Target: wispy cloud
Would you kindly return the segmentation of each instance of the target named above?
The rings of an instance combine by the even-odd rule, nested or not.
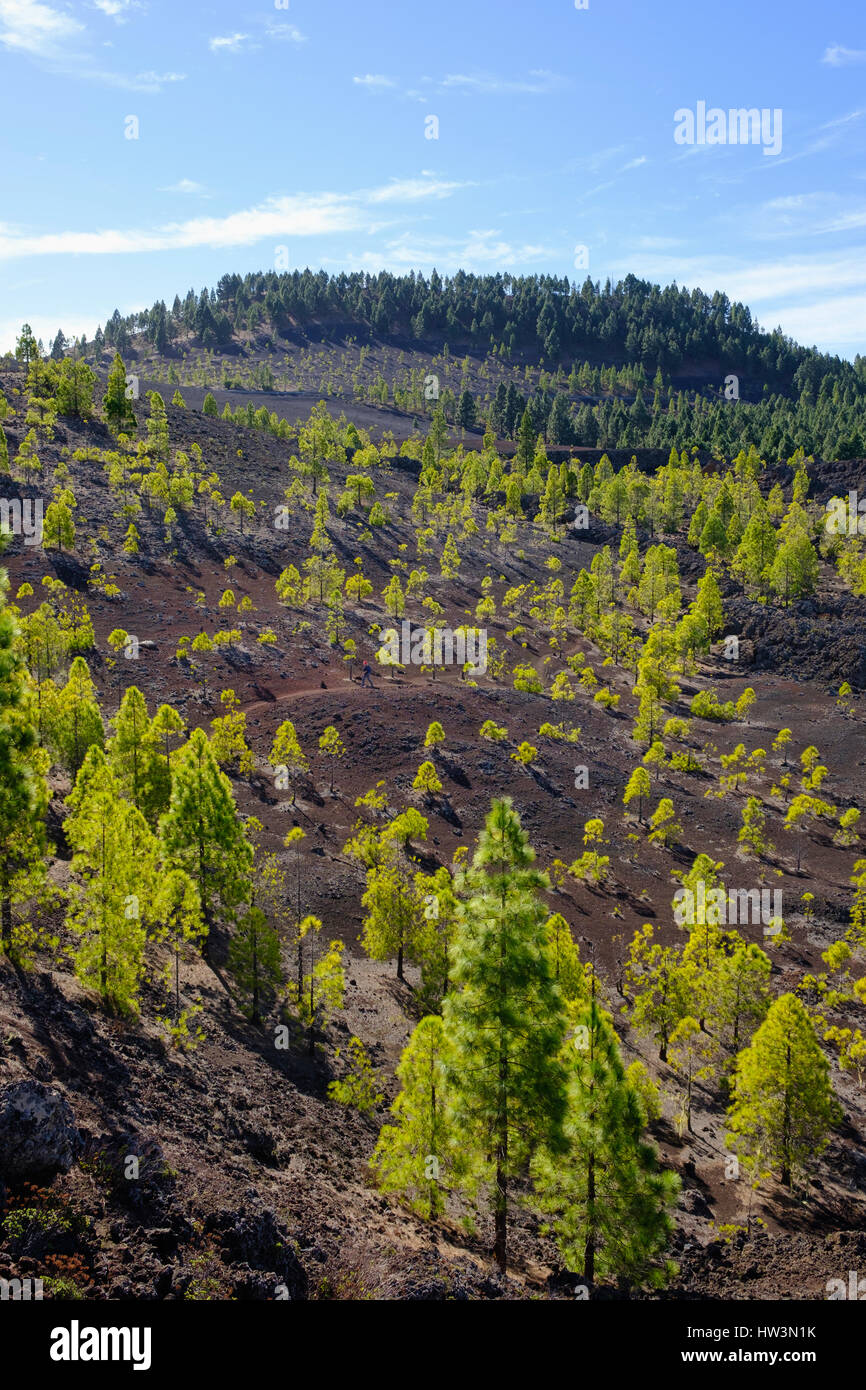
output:
[[[0,0],[0,41],[8,50],[40,58],[56,58],[62,56],[64,46],[79,39],[86,27],[69,14],[55,9],[39,0]]]
[[[163,192],[187,194],[196,194],[205,192],[205,186],[193,180],[187,178],[183,178],[172,185],[161,187],[158,191]]]
[[[267,22],[265,30],[267,37],[282,42],[289,42],[298,44],[306,42],[306,38],[296,26],[287,22],[272,19]]]
[[[496,96],[503,95],[545,95],[566,86],[565,78],[545,69],[533,69],[524,77],[509,78],[484,71],[465,73],[450,73],[437,80],[423,75],[416,86],[406,87],[393,78],[382,74],[368,74],[352,77],[354,84],[376,93],[394,92],[401,97],[417,101],[427,101],[437,92],[464,92],[468,94]]]
[[[646,164],[648,160],[646,156],[639,156],[629,160],[613,172],[610,178],[586,190],[583,196],[587,198],[595,195],[615,185],[622,175]]]
[[[118,23],[123,23],[131,11],[141,9],[142,5],[136,0],[92,0],[93,7],[101,12],[106,16],[113,19]]]
[[[447,89],[460,89],[481,94],[497,95],[506,94],[529,94],[540,95],[549,93],[563,86],[565,80],[552,72],[542,69],[531,70],[527,78],[506,78],[486,72],[479,72],[468,74],[459,73],[446,75],[439,85]]]
[[[831,191],[806,191],[802,193],[780,197],[765,202],[755,211],[753,235],[762,240],[795,236],[804,237],[815,237],[855,231],[866,227],[866,204],[847,199]]]
[[[541,244],[512,242],[504,238],[497,229],[471,230],[462,237],[433,236],[428,238],[412,233],[406,233],[385,242],[384,246],[353,255],[338,262],[325,260],[326,264],[347,264],[354,268],[371,270],[421,268],[437,268],[447,273],[459,269],[478,272],[499,268],[514,269],[530,264],[543,264],[562,255],[562,251]]]
[[[250,36],[245,33],[238,32],[225,36],[216,36],[211,38],[208,45],[211,52],[218,53],[238,53],[251,44]]]
[[[840,117],[834,119],[821,125],[818,129],[827,130],[845,126],[866,116],[866,108],[858,108]]]
[[[612,262],[607,268],[611,276],[621,276],[631,272],[666,285],[674,280],[681,286],[700,289],[709,294],[717,290],[756,309],[764,327],[782,326],[783,331],[806,345],[814,343],[825,350],[838,351],[850,346],[862,347],[866,309],[866,263],[858,251],[757,261],[744,266],[740,256],[692,257],[641,253],[636,242],[626,255]]]
[[[856,296],[835,296],[803,305],[781,305],[774,313],[774,319],[784,326],[784,330],[798,341],[806,344],[829,345],[862,347],[863,337],[863,325],[866,320],[866,293]]]
[[[825,51],[820,62],[824,64],[835,66],[846,66],[866,62],[866,50],[851,49],[838,44],[831,44]]]
[[[699,287],[708,293],[722,289],[730,298],[750,304],[759,304],[802,296],[806,298],[818,291],[832,291],[838,294],[850,288],[866,288],[866,264],[860,254],[844,253],[839,255],[790,257],[785,259],[757,261],[744,267],[740,258],[724,255],[714,258],[632,254],[615,262],[610,267],[612,273],[625,274],[631,271],[662,283],[674,281],[693,287]]]
[[[384,75],[378,74],[366,74],[362,76],[353,76],[353,84],[363,87],[371,91],[382,91],[388,89],[393,89],[396,85],[394,80]]]
[[[637,238],[634,245],[643,250],[655,250],[659,251],[672,249],[683,244],[681,238],[660,235],[656,236],[645,235]]]
[[[424,199],[442,199],[465,185],[428,178],[397,181],[379,188],[361,190],[350,194],[326,193],[271,197],[254,206],[220,217],[196,218],[149,228],[102,229],[95,231],[68,230],[56,232],[36,233],[0,223],[0,260],[51,255],[106,255],[191,249],[202,247],[222,248],[252,245],[268,238],[317,236],[350,231],[373,235],[387,225],[373,210],[382,205],[416,205]]]
[[[439,180],[429,177],[393,182],[369,193],[368,201],[373,204],[391,202],[412,202],[421,199],[448,197],[459,188],[471,186],[467,183]]]
[[[159,73],[152,71],[135,73],[107,70],[100,66],[89,47],[86,26],[66,11],[57,9],[39,0],[0,0],[0,44],[7,52],[32,59],[50,72],[132,91],[153,93],[161,91],[166,84],[184,80],[184,74],[173,72]],[[109,13],[105,6],[117,4],[120,0],[104,0],[103,13]]]

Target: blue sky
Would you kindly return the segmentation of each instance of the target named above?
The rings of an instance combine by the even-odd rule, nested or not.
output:
[[[420,0],[296,0],[233,5],[225,0],[0,0],[0,119],[4,197],[0,218],[0,350],[10,347],[24,318],[47,341],[57,329],[88,334],[117,307],[125,313],[237,272],[288,264],[330,269],[550,272],[580,280],[627,274],[726,292],[748,303],[762,325],[846,356],[866,352],[866,13],[860,1],[733,0],[712,6],[689,0],[591,0],[579,11],[572,0]],[[762,144],[675,142],[675,112],[711,108],[781,111],[781,150],[767,155]],[[438,139],[425,138],[430,116],[438,117]]]

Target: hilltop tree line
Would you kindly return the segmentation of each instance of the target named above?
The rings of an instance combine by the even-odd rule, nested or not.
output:
[[[556,362],[562,356],[577,358],[585,348],[598,348],[614,360],[640,362],[650,373],[659,367],[668,372],[691,360],[713,358],[724,368],[777,386],[816,387],[828,371],[844,376],[863,369],[798,346],[779,331],[762,332],[747,307],[722,294],[659,286],[630,275],[617,283],[585,280],[581,286],[565,277],[456,274],[444,279],[437,274],[339,273],[305,271],[223,275],[216,288],[176,297],[170,309],[160,300],[149,310],[123,317],[116,310],[102,332],[106,344],[123,349],[134,332],[145,332],[161,351],[179,331],[193,332],[210,346],[266,321],[278,328],[334,317],[347,326],[365,327],[381,335],[404,333],[418,339],[467,340],[485,348],[492,339]]]

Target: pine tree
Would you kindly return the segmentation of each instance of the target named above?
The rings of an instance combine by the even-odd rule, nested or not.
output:
[[[144,967],[145,913],[152,903],[156,860],[156,842],[141,814],[120,797],[119,788],[100,747],[92,746],[87,753],[67,802],[72,810],[63,827],[73,852],[72,869],[77,878],[70,895],[68,924],[81,940],[74,956],[76,973],[85,985],[96,990],[105,1005],[119,1013],[137,1013],[139,991]]]
[[[716,961],[707,992],[708,1004],[707,1025],[720,1040],[736,1052],[745,1044],[765,1017],[769,1006],[770,959],[759,946],[742,942],[730,954],[721,953]]]
[[[269,758],[272,767],[277,773],[277,785],[281,786],[282,769],[285,769],[285,775],[292,790],[291,804],[295,805],[298,780],[309,772],[309,765],[300,745],[293,722],[286,719],[276,730]]]
[[[308,1048],[310,1056],[314,1056],[317,1031],[321,1030],[332,1013],[343,1007],[345,983],[342,961],[344,942],[333,940],[324,955],[319,952],[318,943],[323,924],[319,918],[309,915],[301,921],[298,933],[300,970],[306,945],[308,968],[306,974],[300,974],[299,1009],[301,1021],[308,1030]]]
[[[654,941],[654,929],[651,924],[646,924],[634,935],[625,972],[626,986],[632,997],[631,1024],[638,1032],[652,1034],[658,1043],[660,1060],[666,1061],[669,1042],[677,1023],[688,1013],[691,1000],[688,971],[684,967],[678,951]]]
[[[147,393],[150,410],[146,424],[148,451],[154,459],[163,463],[168,463],[170,451],[170,440],[168,423],[164,400],[160,393],[152,390]]]
[[[645,767],[639,765],[630,776],[623,798],[623,803],[627,808],[633,799],[638,798],[638,820],[643,823],[642,807],[644,800],[648,800],[651,794],[651,779]]]
[[[445,739],[444,729],[439,721],[432,721],[428,727],[425,737],[423,747],[435,750]]]
[[[334,725],[327,725],[319,740],[319,748],[321,752],[331,759],[331,771],[329,789],[333,794],[334,788],[334,764],[345,756],[346,750],[338,731]]]
[[[170,1005],[160,1021],[176,1047],[187,1050],[204,1037],[200,1029],[190,1034],[190,1023],[201,1010],[200,1002],[181,1008],[180,968],[182,960],[195,953],[203,932],[199,895],[194,881],[183,870],[163,868],[159,875],[156,895],[153,905],[153,915],[155,922],[154,939],[167,945],[171,954],[163,975],[163,982]]]
[[[676,1202],[681,1182],[674,1173],[660,1169],[656,1149],[642,1137],[646,1121],[639,1094],[626,1075],[611,1019],[594,996],[572,1011],[573,1032],[562,1053],[568,1077],[568,1108],[565,1124],[569,1152],[564,1156],[543,1146],[531,1167],[539,1207],[553,1217],[552,1226],[564,1263],[591,1287],[599,1277],[626,1278],[637,1284],[663,1285],[676,1268],[661,1257],[674,1228],[669,1212]]]
[[[818,560],[808,534],[799,527],[793,527],[782,539],[769,571],[770,586],[786,607],[792,598],[799,598],[813,593],[817,585],[819,573]]]
[[[440,562],[440,571],[443,577],[450,579],[456,578],[461,561],[455,542],[450,531],[447,535]]]
[[[241,994],[243,1010],[254,1025],[261,1026],[263,1013],[274,1000],[282,978],[279,937],[260,907],[253,903],[238,920],[236,930],[229,947],[229,966]]]
[[[694,1081],[708,1078],[712,1073],[719,1045],[702,1028],[697,1019],[688,1014],[678,1022],[671,1036],[669,1050],[669,1064],[676,1075],[680,1077],[683,1088],[680,1113],[677,1118],[687,1132],[692,1132],[691,1118]]]
[[[396,845],[380,837],[376,862],[367,869],[367,887],[361,901],[365,911],[361,942],[372,960],[386,960],[396,957],[398,979],[403,980],[404,959],[415,960],[415,936],[421,912],[409,878],[408,864]]]
[[[399,1192],[418,1213],[430,1219],[441,1216],[445,1205],[445,1194],[453,1184],[453,1170],[460,1151],[459,1139],[449,1112],[444,1059],[447,1043],[443,1021],[438,1015],[429,1015],[417,1024],[402,1054],[396,1072],[402,1088],[391,1108],[395,1123],[383,1126],[370,1165],[377,1173],[378,1185],[382,1190]]]
[[[777,545],[776,532],[770,520],[763,500],[758,500],[731,563],[732,572],[743,580],[745,584],[761,592],[765,592],[767,575],[776,555]]]
[[[0,568],[0,949],[12,955],[25,945],[26,929],[23,933],[13,920],[13,905],[35,896],[44,879],[44,817],[49,795],[46,782],[47,756],[37,747],[36,714],[31,685],[27,675],[24,646],[15,618],[6,605],[7,583],[6,571]]]
[[[426,804],[431,805],[434,796],[443,790],[443,784],[433,763],[428,760],[422,763],[418,769],[412,784],[413,789],[424,792]]]
[[[127,395],[126,369],[119,352],[115,354],[108,377],[106,390],[102,402],[105,415],[110,428],[116,433],[129,428],[135,428],[135,415]]]
[[[92,746],[103,747],[104,731],[95,689],[84,657],[76,656],[71,664],[66,684],[58,693],[47,716],[47,739],[53,750],[74,777],[81,767],[88,749]]]
[[[117,779],[122,795],[140,810],[151,825],[155,827],[159,815],[165,808],[164,765],[162,755],[148,713],[145,698],[136,686],[129,686],[125,692],[117,714],[110,722],[115,732],[108,744],[107,753],[109,765]]]
[[[43,526],[43,545],[47,548],[55,547],[62,552],[64,548],[72,550],[75,544],[76,533],[72,513],[68,505],[63,502],[51,501],[45,511]]]
[[[580,959],[579,950],[573,939],[570,925],[561,913],[554,913],[546,920],[545,930],[552,971],[565,1002],[570,1003],[576,999],[585,999],[588,989],[586,973]]]
[[[463,900],[454,941],[450,990],[442,1006],[451,1049],[447,1070],[461,1141],[492,1169],[495,1230],[494,1257],[503,1272],[507,1264],[509,1185],[523,1171],[536,1148],[543,1142],[555,1153],[564,1146],[565,1073],[558,1055],[567,1025],[562,998],[552,974],[544,927],[545,911],[536,894],[547,886],[547,878],[532,867],[535,856],[509,799],[494,800],[470,868],[457,879],[458,894]]]
[[[723,608],[721,594],[715,573],[712,568],[708,566],[703,577],[698,583],[697,594],[694,606],[696,612],[703,616],[707,623],[711,638],[721,631],[724,621]]]
[[[827,1147],[830,1130],[842,1120],[842,1112],[833,1092],[828,1065],[804,1005],[790,992],[775,1000],[748,1047],[738,1055],[733,1080],[733,1100],[728,1112],[730,1129],[726,1142],[743,1157],[760,1181],[778,1168],[781,1184],[790,1188],[804,1172],[811,1161]]]
[[[157,710],[151,723],[150,733],[154,742],[160,749],[160,758],[159,765],[152,765],[150,769],[151,780],[150,795],[157,820],[168,809],[170,802],[172,770],[172,740],[182,739],[187,729],[181,716],[171,705],[163,704]]]
[[[252,861],[252,850],[244,835],[237,813],[229,780],[220,770],[204,730],[196,729],[174,760],[170,807],[160,822],[160,834],[169,866],[185,869],[197,885],[205,928],[208,936],[218,919],[234,921],[237,907],[247,898]]]
[[[517,448],[515,452],[515,467],[523,470],[528,469],[533,460],[535,449],[535,432],[530,412],[527,406],[524,410],[519,426],[517,442]]]

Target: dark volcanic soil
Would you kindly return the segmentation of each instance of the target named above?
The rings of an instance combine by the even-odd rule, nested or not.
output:
[[[335,1051],[357,1033],[369,1050],[388,1102],[395,1096],[394,1069],[416,1015],[413,970],[401,985],[392,966],[369,963],[360,950],[362,874],[341,850],[357,816],[354,799],[384,778],[392,812],[414,801],[411,785],[430,720],[441,721],[447,740],[437,759],[444,792],[429,807],[428,862],[448,864],[459,845],[473,845],[494,794],[511,794],[543,868],[580,855],[584,821],[601,816],[615,883],[603,894],[569,877],[549,902],[569,920],[584,955],[591,950],[617,1004],[618,964],[636,927],[650,920],[673,942],[671,869],[686,869],[699,851],[725,862],[730,886],[752,884],[756,870],[733,853],[745,792],[707,799],[707,775],[654,774],[653,797],[673,796],[684,835],[671,853],[638,840],[620,802],[638,755],[629,735],[636,706],[629,676],[615,675],[620,711],[608,715],[577,682],[573,703],[522,693],[485,676],[472,687],[451,670],[434,682],[412,669],[362,690],[325,636],[322,611],[309,611],[306,631],[276,602],[274,579],[288,563],[302,564],[312,520],[300,512],[295,531],[278,532],[271,520],[289,479],[288,446],[267,435],[168,406],[173,448],[199,443],[226,496],[249,490],[262,508],[243,534],[231,518],[219,536],[207,533],[199,510],[182,518],[168,547],[159,509],[138,518],[142,553],[128,557],[101,463],[71,463],[79,540],[72,556],[14,545],[5,558],[16,594],[48,573],[83,591],[95,557],[122,590],[117,600],[88,590],[100,656],[89,662],[107,716],[115,712],[126,685],[139,684],[151,709],[170,701],[194,728],[220,714],[219,689],[237,691],[257,765],[252,779],[232,778],[240,809],[264,822],[266,847],[277,851],[293,822],[303,826],[303,904],[347,944],[347,1007],[312,1061],[297,1038],[287,1052],[239,1015],[225,970],[225,941],[215,941],[213,967],[197,962],[188,981],[202,994],[206,1040],[186,1057],[167,1048],[146,995],[140,1022],[130,1026],[105,1017],[69,971],[39,961],[27,974],[0,963],[0,1084],[29,1077],[57,1086],[69,1100],[87,1144],[81,1162],[54,1186],[88,1222],[74,1244],[87,1269],[88,1298],[273,1297],[282,1284],[292,1297],[482,1298],[573,1295],[574,1276],[562,1277],[553,1246],[526,1212],[515,1219],[513,1273],[503,1282],[489,1264],[491,1233],[484,1221],[471,1235],[453,1218],[429,1226],[374,1190],[367,1167],[387,1105],[368,1118],[326,1099],[327,1082],[343,1068]],[[725,1176],[724,1112],[700,1087],[691,1133],[680,1140],[667,1119],[653,1126],[662,1154],[684,1177],[674,1250],[681,1272],[663,1298],[816,1298],[866,1257],[866,1167],[863,1090],[833,1067],[846,1119],[817,1168],[806,1203],[770,1185],[757,1194]],[[866,600],[850,596],[826,569],[818,597],[784,609],[753,603],[731,587],[725,595],[728,630],[743,637],[741,663],[714,658],[683,682],[682,714],[695,689],[710,685],[726,700],[751,685],[758,695],[747,726],[695,723],[695,744],[766,749],[783,725],[796,731],[791,757],[813,742],[831,771],[822,792],[839,807],[863,804]],[[846,926],[852,868],[864,842],[842,848],[822,833],[805,840],[800,873],[795,838],[782,829],[785,806],[777,797],[767,827],[775,847],[762,869],[781,892],[792,942],[772,947],[775,988],[790,988]],[[418,466],[397,460],[376,488],[393,515],[383,534],[366,540],[351,517],[330,527],[341,563],[349,570],[358,555],[379,599],[395,555],[437,571],[439,550],[417,562],[409,507]],[[546,550],[531,539],[506,548],[483,532],[461,550],[460,579],[429,583],[453,627],[467,618],[489,573],[498,602],[508,584],[547,579]],[[218,597],[227,586],[252,600],[240,647],[207,658],[207,693],[175,655],[179,637],[218,627]],[[292,718],[312,769],[295,805],[273,785],[268,756],[275,729]],[[39,452],[49,470],[65,447],[112,447],[105,428],[58,422],[55,440]],[[580,539],[568,534],[559,550],[565,589],[614,529],[601,527]],[[384,623],[380,607],[368,602],[347,610],[347,630],[362,656],[373,651],[372,622]],[[348,748],[332,792],[317,738],[334,723]],[[673,1083],[651,1045],[620,1023],[627,1062],[640,1055],[664,1087]],[[142,642],[139,661],[112,660],[106,636],[120,625]],[[42,1269],[39,1255],[19,1255],[0,1245],[0,1276]],[[579,744],[558,743],[537,734],[543,720],[579,725]],[[840,712],[832,696],[846,678],[859,693],[853,718]],[[712,1225],[743,1224],[749,1211],[767,1224],[722,1240]],[[524,738],[540,749],[532,769],[522,770],[509,756]],[[486,718],[508,726],[507,743],[477,739]],[[513,662],[518,649],[498,617],[488,627]],[[580,649],[600,675],[602,653],[572,638],[565,655]],[[533,640],[522,656],[541,669],[548,650]],[[6,424],[11,456],[24,431],[16,419]],[[128,1155],[141,1156],[139,1180],[122,1176]],[[575,764],[589,767],[589,789],[575,789]],[[261,647],[254,639],[267,626],[277,633],[276,647]],[[61,838],[55,877],[69,875]],[[56,780],[57,821],[69,784]],[[801,911],[805,892],[815,895],[811,921]],[[770,754],[767,772],[778,776],[781,759]],[[844,491],[842,464],[830,490]]]

